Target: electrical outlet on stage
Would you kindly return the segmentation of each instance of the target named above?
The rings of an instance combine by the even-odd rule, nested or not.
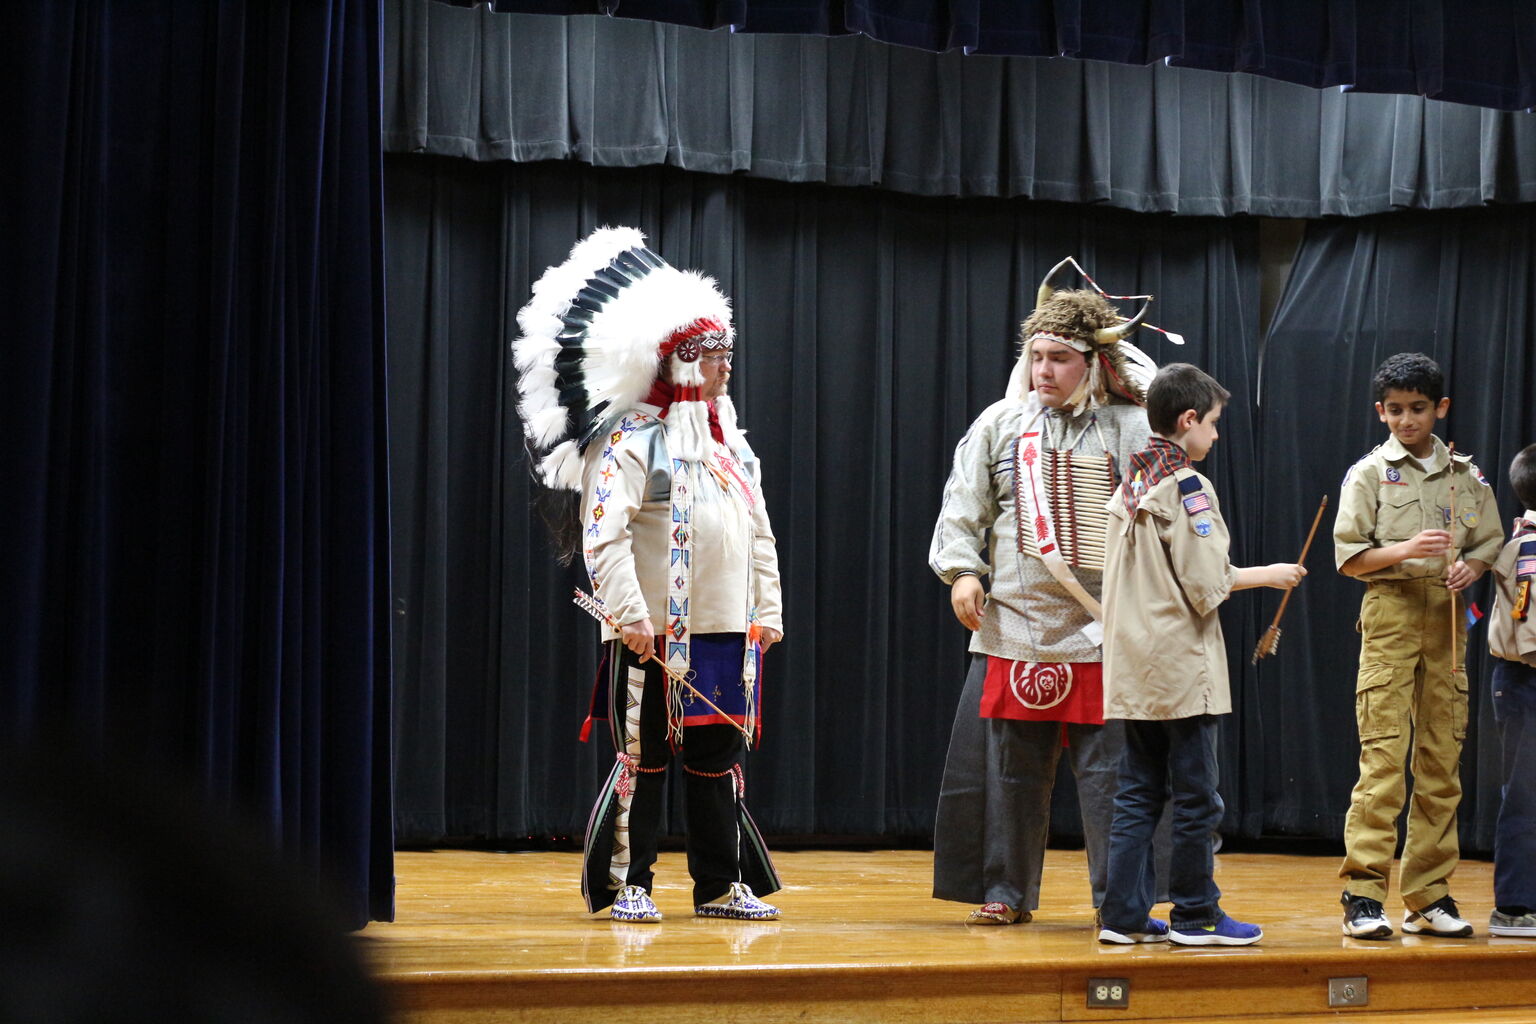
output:
[[[1087,1008],[1129,1008],[1129,981],[1125,978],[1089,978],[1087,986]]]
[[[1355,977],[1329,978],[1328,1003],[1330,1007],[1368,1006],[1368,980],[1366,976]]]

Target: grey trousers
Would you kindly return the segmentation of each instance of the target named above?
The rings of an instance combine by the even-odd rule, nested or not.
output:
[[[973,655],[955,718],[941,789],[935,827],[934,898],[977,904],[1000,901],[1022,911],[1037,909],[1050,817],[1050,800],[1062,750],[1062,723],[980,718],[979,710],[987,662],[985,655]],[[1113,721],[1101,726],[1067,724],[1068,752],[1080,802],[1093,905],[1101,906],[1106,886],[1108,842],[1123,741],[1123,722]],[[1158,831],[1158,895],[1163,895],[1168,838],[1166,820]]]

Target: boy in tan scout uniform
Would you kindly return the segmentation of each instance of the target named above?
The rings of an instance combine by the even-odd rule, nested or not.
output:
[[[1455,595],[1477,580],[1498,554],[1502,539],[1493,492],[1466,454],[1452,456],[1431,429],[1450,409],[1440,368],[1422,353],[1399,353],[1382,362],[1373,379],[1375,410],[1392,435],[1352,467],[1344,479],[1334,535],[1338,571],[1367,583],[1358,626],[1362,636],[1355,705],[1361,747],[1359,775],[1345,824],[1346,857],[1341,867],[1344,935],[1381,940],[1394,934],[1383,909],[1397,837],[1396,822],[1405,798],[1404,763],[1411,748],[1414,785],[1399,885],[1405,907],[1404,932],[1461,938],[1472,934],[1472,926],[1460,918],[1447,883],[1459,860],[1456,814],[1460,799],[1459,759],[1468,717],[1464,615]]]
[[[1536,614],[1531,607],[1536,583],[1536,444],[1524,448],[1511,463],[1508,477],[1525,511],[1514,522],[1511,537],[1492,567],[1497,587],[1489,634],[1490,653],[1494,656],[1492,703],[1502,747],[1502,799],[1495,831],[1494,908],[1488,925],[1491,936],[1536,937]]]
[[[1220,892],[1213,879],[1212,836],[1225,810],[1217,789],[1217,716],[1231,712],[1225,648],[1217,610],[1232,591],[1259,586],[1293,588],[1306,571],[1292,562],[1238,569],[1230,564],[1228,534],[1209,483],[1191,464],[1204,458],[1218,437],[1217,424],[1230,393],[1212,378],[1189,364],[1172,364],[1159,371],[1147,391],[1147,419],[1154,434],[1146,448],[1132,455],[1121,488],[1111,500],[1104,578],[1104,719],[1124,719],[1125,738],[1109,844],[1108,876],[1099,941],[1106,943],[1153,942],[1165,937],[1161,925],[1148,917],[1153,897],[1153,830],[1171,789],[1174,827],[1167,891],[1174,905],[1166,938],[1183,945],[1247,945],[1262,939],[1261,928],[1229,918],[1219,907]]]

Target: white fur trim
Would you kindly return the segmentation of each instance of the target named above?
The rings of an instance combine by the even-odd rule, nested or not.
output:
[[[728,395],[721,395],[715,402],[717,415],[725,441],[733,450],[738,451],[745,442],[744,431],[739,428],[734,404]]]
[[[674,385],[698,387],[704,387],[705,381],[699,361],[686,362],[673,356],[671,360],[670,378]]]
[[[666,416],[665,427],[669,455],[673,458],[696,462],[702,461],[710,450],[707,405],[702,401],[675,402]]]

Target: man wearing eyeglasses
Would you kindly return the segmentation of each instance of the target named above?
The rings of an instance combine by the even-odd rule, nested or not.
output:
[[[601,228],[574,246],[566,262],[545,272],[517,319],[524,333],[513,346],[524,422],[536,476],[554,495],[545,508],[558,552],[583,560],[592,588],[579,602],[602,622],[605,654],[591,719],[607,719],[616,758],[591,813],[584,848],[582,887],[588,910],[625,923],[653,923],[663,919],[652,894],[667,772],[680,767],[688,828],[687,859],[697,916],[753,921],[777,918],[778,909],[759,898],[781,888],[765,844],[745,807],[745,750],[757,738],[763,656],[782,637],[783,623],[775,541],[764,503],[757,458],[736,423],[728,389],[735,336],[728,301],[710,278],[674,268],[648,247],[643,234],[632,227]]]

